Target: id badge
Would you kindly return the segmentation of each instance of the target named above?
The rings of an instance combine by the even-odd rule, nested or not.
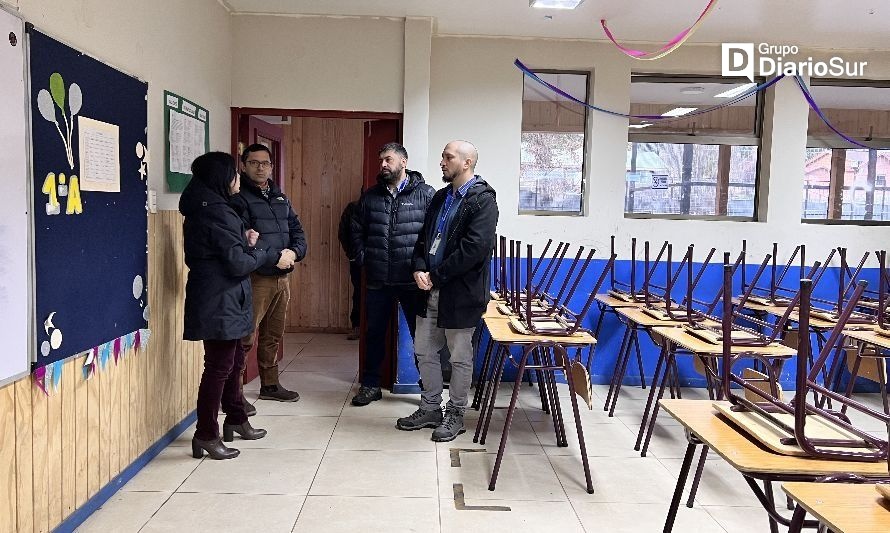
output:
[[[429,254],[431,255],[435,255],[441,242],[441,233],[439,233],[435,238],[430,248]]]

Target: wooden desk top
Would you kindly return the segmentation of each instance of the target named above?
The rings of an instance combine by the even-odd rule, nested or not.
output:
[[[775,317],[780,318],[786,313],[787,306],[768,305],[752,302],[746,302],[744,308],[757,312],[765,313]],[[810,315],[810,327],[815,329],[824,330],[832,330],[837,322]],[[796,324],[800,321],[799,312],[796,310],[789,315],[788,320]],[[876,326],[869,324],[851,324],[850,327],[854,329],[870,329]],[[736,298],[732,302],[737,305],[739,300]]]
[[[699,355],[722,355],[723,351],[722,344],[713,344],[705,341],[690,333],[683,328],[669,327],[654,328],[654,332],[659,334],[679,347]],[[791,357],[797,354],[795,349],[779,344],[774,344],[766,347],[742,346],[736,346],[732,348],[732,353],[736,354],[745,353],[755,353],[773,357]]]
[[[844,330],[844,335],[849,338],[859,341],[865,342],[883,349],[890,349],[890,337],[878,334],[875,330]]]
[[[613,308],[626,307],[636,307],[642,305],[641,303],[637,302],[630,302],[622,300],[611,295],[607,293],[600,293],[595,296],[595,300],[601,303]]]
[[[782,485],[783,490],[809,513],[832,530],[839,533],[885,533],[890,531],[890,502],[882,497],[875,488],[874,484],[811,483],[801,482],[789,482]]]
[[[578,332],[571,336],[556,336],[524,335],[514,332],[509,324],[509,320],[484,318],[485,324],[488,329],[492,339],[496,342],[508,344],[528,344],[534,342],[555,342],[564,345],[594,345],[597,341],[591,334],[584,332]]]
[[[661,407],[703,442],[740,472],[755,474],[760,473],[776,475],[793,475],[818,477],[840,473],[853,473],[868,477],[885,477],[889,476],[887,462],[861,462],[830,460],[778,455],[763,448],[742,432],[717,415],[711,400],[663,399],[660,402]]]
[[[490,300],[488,304],[485,312],[483,315],[483,319],[501,319],[508,320],[510,317],[506,316],[499,312],[498,307],[498,303],[503,303],[495,300]]]
[[[676,327],[688,323],[686,320],[660,320],[645,312],[642,306],[636,306],[632,307],[623,307],[615,308],[615,312],[630,321],[642,327]]]

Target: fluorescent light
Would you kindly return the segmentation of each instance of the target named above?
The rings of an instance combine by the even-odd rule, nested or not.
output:
[[[530,0],[530,7],[544,9],[576,9],[584,0]]]
[[[685,115],[691,112],[696,110],[698,108],[686,107],[678,107],[661,114],[661,116],[666,117],[677,117]]]
[[[630,129],[640,129],[648,127],[652,125],[651,123],[646,123],[642,124],[632,124],[627,127]]]
[[[723,92],[719,94],[715,95],[715,98],[733,98],[738,96],[744,93],[752,88],[758,85],[755,83],[748,83]]]

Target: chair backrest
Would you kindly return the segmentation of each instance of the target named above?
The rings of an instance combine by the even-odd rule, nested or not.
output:
[[[724,324],[723,351],[721,363],[722,393],[737,409],[755,413],[788,437],[782,440],[782,444],[796,444],[809,456],[816,458],[858,461],[887,461],[890,473],[890,432],[885,439],[855,426],[845,416],[807,402],[811,392],[826,397],[882,422],[885,427],[890,428],[890,414],[879,412],[860,402],[841,395],[816,382],[832,354],[843,339],[843,331],[865,288],[865,281],[860,281],[840,314],[839,319],[829,334],[824,346],[809,368],[810,343],[804,338],[799,344],[796,367],[796,384],[793,403],[784,402],[775,392],[775,387],[768,388],[760,387],[733,373],[733,364],[741,358],[753,358],[767,361],[753,353],[736,356],[732,355],[732,348],[737,345],[731,337],[728,324]],[[800,331],[809,331],[812,279],[801,279],[798,294],[800,309]],[[827,424],[836,430],[837,436],[832,438],[815,438],[807,434],[806,425],[813,422],[813,416],[820,418],[823,425]],[[736,393],[732,385],[739,386],[741,390],[761,401],[754,401]],[[794,422],[791,426],[776,415],[793,415]],[[773,369],[769,378],[774,384],[779,379]],[[724,280],[732,283],[725,266]],[[766,364],[768,371],[773,367]]]

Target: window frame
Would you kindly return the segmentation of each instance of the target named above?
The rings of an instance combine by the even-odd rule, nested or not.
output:
[[[811,78],[809,83],[810,87],[819,86],[865,88],[869,87],[890,89],[890,80],[835,78]],[[806,148],[817,148],[834,150],[838,149],[851,150],[862,150],[862,148],[851,144],[836,134],[812,135],[807,130],[807,139]],[[821,225],[866,226],[890,226],[890,220],[842,219],[818,218],[805,218],[801,211],[801,223]],[[854,140],[876,150],[890,150],[890,137],[865,137],[849,136]],[[843,187],[840,187],[840,194],[843,195]],[[831,177],[829,183],[829,192],[831,189]]]
[[[760,221],[759,210],[759,201],[761,185],[763,139],[764,95],[760,90],[755,96],[754,114],[755,112],[754,129],[751,136],[735,135],[702,135],[695,133],[684,134],[676,133],[646,133],[645,130],[636,133],[628,128],[627,143],[647,143],[746,146],[756,146],[756,157],[753,207],[752,216],[708,215],[699,215],[659,213],[633,213],[622,210],[626,219],[653,219],[754,222]],[[633,83],[699,83],[735,85],[750,82],[746,77],[724,77],[716,75],[644,73],[631,73],[629,92]],[[755,82],[761,84],[766,80],[755,76]],[[625,191],[627,186],[626,171],[625,172]]]
[[[587,215],[588,207],[587,195],[588,167],[588,153],[590,141],[590,109],[584,106],[581,176],[580,205],[578,211],[538,210],[522,209],[519,201],[517,201],[517,214],[521,216],[551,216],[574,217],[583,217]],[[577,70],[549,69],[530,69],[536,74],[558,74],[585,75],[585,93],[583,97],[585,101],[589,100],[593,71]],[[525,103],[525,88],[526,78],[523,74],[523,86],[521,102]],[[522,142],[520,138],[519,155],[520,167],[522,163]],[[522,113],[520,119],[520,137],[527,132],[522,128]],[[565,132],[530,132],[528,133],[567,133]],[[521,196],[521,185],[518,192]],[[521,182],[521,168],[519,177]]]

